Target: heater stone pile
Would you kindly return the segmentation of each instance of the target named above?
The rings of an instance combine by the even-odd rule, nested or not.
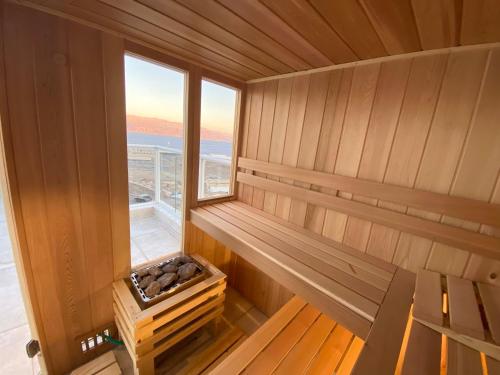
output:
[[[193,277],[199,270],[198,266],[193,262],[192,258],[185,256],[181,256],[176,258],[175,258],[165,265],[161,266],[153,266],[148,268],[140,269],[136,271],[139,287],[143,290],[147,297],[151,298],[163,291],[179,283],[184,283]]]

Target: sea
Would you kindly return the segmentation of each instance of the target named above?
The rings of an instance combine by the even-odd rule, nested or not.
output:
[[[149,134],[134,132],[127,132],[127,140],[129,144],[138,144],[168,147],[182,152],[183,148],[183,138],[159,135]],[[232,156],[232,148],[233,144],[229,142],[208,140],[201,140],[200,154],[205,155],[222,155],[230,157]]]

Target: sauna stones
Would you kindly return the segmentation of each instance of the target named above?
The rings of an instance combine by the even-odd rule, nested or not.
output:
[[[158,294],[162,288],[160,282],[158,281],[152,281],[147,287],[144,292],[149,298],[151,298]]]
[[[152,267],[148,269],[150,275],[154,276],[156,278],[162,275],[163,273],[163,271],[158,267]]]
[[[177,273],[166,273],[157,279],[157,282],[161,285],[161,289],[163,289],[167,287],[177,280]]]
[[[147,269],[140,269],[136,271],[138,277],[142,278],[148,275],[149,274],[149,270]]]
[[[154,280],[155,282],[155,277],[151,275],[148,275],[141,279],[141,280],[139,283],[139,288],[143,289],[148,287]]]
[[[184,264],[190,263],[192,262],[192,258],[188,256],[179,256],[170,262],[169,264],[176,266],[180,266]]]
[[[170,264],[168,264],[162,267],[162,271],[165,273],[177,273],[178,267],[176,265]]]
[[[198,268],[195,263],[190,262],[192,263],[187,263],[180,266],[177,272],[178,275],[181,282],[189,279],[195,274]]]

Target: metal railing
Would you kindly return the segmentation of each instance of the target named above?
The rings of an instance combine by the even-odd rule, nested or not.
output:
[[[128,144],[129,205],[133,206],[144,205],[158,205],[169,210],[179,217],[182,206],[183,178],[183,154],[178,150],[160,146]],[[229,190],[230,180],[231,158],[223,155],[200,155],[200,162],[199,197],[204,198],[227,194]]]

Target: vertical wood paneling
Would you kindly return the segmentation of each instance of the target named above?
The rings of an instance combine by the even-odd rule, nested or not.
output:
[[[434,191],[442,193],[448,193],[452,182],[470,124],[482,79],[488,51],[479,50],[466,53],[457,53],[450,56],[447,71],[444,77],[443,84],[434,117],[431,127],[415,185],[418,189]],[[430,270],[445,270],[448,274],[461,275],[464,269],[468,256],[467,252],[462,250],[453,250],[449,247],[434,243],[427,265]],[[423,213],[413,209],[408,209],[408,213],[432,220],[439,220],[439,215]],[[421,248],[428,243],[422,243]],[[448,261],[453,258],[453,262]]]
[[[343,124],[350,91],[353,72],[353,69],[347,69],[340,71],[331,71],[329,90],[324,113],[323,120],[314,169],[329,173],[333,173],[335,167]],[[308,205],[305,223],[306,228],[321,234],[323,229],[326,212],[326,208],[313,205]],[[337,194],[336,190],[324,188],[320,188],[320,191],[332,194]]]
[[[310,85],[316,89],[310,91],[309,93],[300,142],[299,153],[297,163],[297,167],[307,169],[313,169],[315,164],[316,155],[325,107],[329,83],[329,71],[312,76]],[[305,221],[307,206],[305,202],[293,200],[290,206],[289,221],[298,225],[303,226]],[[310,184],[296,182],[296,186],[306,187],[310,187]]]
[[[32,31],[34,47],[34,80],[39,136],[41,165],[43,172],[43,184],[39,187],[45,194],[46,212],[50,236],[50,243],[54,256],[59,282],[55,288],[65,308],[63,318],[69,334],[74,337],[91,330],[92,326],[88,283],[80,282],[87,276],[87,261],[84,243],[81,213],[81,203],[79,194],[78,169],[75,146],[74,119],[68,50],[68,36],[66,30],[66,21],[41,14],[35,18]]]
[[[78,163],[83,241],[86,257],[87,277],[89,281],[89,292],[92,296],[91,301],[92,322],[94,327],[101,326],[109,322],[109,318],[113,312],[109,302],[112,298],[111,290],[107,287],[114,281],[114,275],[108,271],[113,268],[113,253],[106,250],[112,248],[110,212],[101,208],[110,206],[108,165],[102,161],[107,160],[106,127],[101,126],[106,123],[105,104],[103,84],[101,37],[100,32],[75,24],[70,24],[68,28],[71,66],[71,78],[73,98],[76,156]],[[91,59],[86,58],[92,55],[97,58]],[[84,202],[93,202],[92,206]]]
[[[297,165],[298,156],[307,101],[310,77],[308,76],[302,76],[294,78],[293,88],[290,101],[290,105],[286,131],[284,143],[282,162],[284,165],[293,166]],[[288,219],[289,215],[291,200],[289,197],[278,195],[276,205],[276,215],[284,219]],[[294,182],[284,179],[279,179],[283,182],[292,183]]]
[[[278,88],[274,114],[274,118],[270,142],[269,161],[273,163],[281,163],[283,159],[284,142],[289,112],[291,94],[293,83],[293,79],[284,79],[278,81]],[[264,198],[264,206],[263,208],[266,212],[274,214],[276,209],[277,196],[275,193],[266,191]],[[268,177],[270,178],[277,179],[270,176]]]
[[[498,117],[500,87],[498,65],[499,51],[485,48],[439,53],[366,64],[344,69],[295,77],[285,130],[272,132],[271,153],[275,144],[284,144],[282,160],[270,156],[272,162],[391,184],[488,201],[498,200],[497,189],[500,129],[494,119]],[[488,282],[495,282],[499,264],[471,254],[464,249],[455,249],[426,239],[313,205],[308,205],[279,195],[275,214],[316,232],[345,243],[360,250],[413,271],[424,267],[459,275],[467,275]],[[486,233],[495,233],[495,229],[390,203],[353,195],[348,192],[321,189],[325,192],[379,207]],[[302,90],[301,101],[297,99],[300,94],[297,82],[299,78],[309,82]],[[276,104],[274,119],[287,117]],[[281,178],[282,182],[298,185],[299,182]],[[319,187],[300,184],[315,191]],[[267,204],[267,211],[273,213],[273,209]]]
[[[4,45],[3,57],[6,69],[5,84],[8,101],[1,114],[8,114],[8,121],[2,121],[3,133],[10,136],[5,141],[13,146],[5,156],[15,170],[8,171],[10,176],[15,176],[16,198],[21,202],[20,211],[14,214],[23,222],[18,227],[26,238],[26,243],[20,252],[30,262],[28,272],[33,275],[35,294],[33,300],[39,313],[38,330],[41,334],[45,361],[50,374],[63,374],[93,357],[93,353],[82,355],[78,338],[113,323],[111,284],[114,278],[128,272],[130,255],[119,255],[114,263],[114,254],[129,253],[128,238],[128,212],[122,219],[112,215],[128,211],[125,147],[125,119],[123,73],[123,44],[108,38],[101,32],[53,16],[3,2],[2,33]],[[110,136],[122,136],[110,141]],[[117,192],[112,201],[111,192]]]
[[[401,60],[382,64],[369,125],[357,177],[382,182],[399,116],[411,64],[411,60]],[[384,242],[381,246],[377,241],[378,237],[369,237],[371,229],[371,223],[365,220],[355,219],[351,217],[347,224],[345,236],[349,238],[360,237],[360,242],[366,244],[368,253],[376,255],[391,262],[394,249],[387,245],[392,245],[392,241]],[[377,204],[376,200],[356,196],[352,198],[370,204]]]
[[[265,82],[261,121],[260,128],[256,160],[268,161],[270,152],[271,143],[275,108],[278,82],[274,81]],[[263,209],[264,205],[264,200],[265,194],[263,190],[254,188],[252,200],[252,205],[257,208]]]
[[[104,33],[102,37],[103,69],[106,106],[107,154],[108,159],[109,183],[111,214],[111,222],[113,249],[113,257],[114,279],[126,277],[130,273],[131,260],[130,247],[128,193],[128,172],[127,160],[121,156],[127,152],[125,103],[125,91],[124,60],[123,56],[124,46],[123,39]]]
[[[262,111],[264,84],[256,84],[255,88],[252,90],[248,125],[248,132],[246,132],[245,147],[245,153],[246,157],[255,159],[257,157],[257,153],[259,141],[260,126]],[[248,204],[252,204],[253,191],[253,187],[249,186],[243,186],[243,195],[242,200]]]
[[[355,177],[358,171],[374,98],[376,90],[380,67],[379,63],[362,66],[355,69],[352,81],[348,105],[346,111],[335,168],[335,173],[342,175]],[[323,233],[331,237],[336,240],[344,240],[345,227],[347,223],[347,215],[339,213],[329,210],[325,219]],[[345,239],[347,244],[354,245],[354,243],[360,237],[349,237]],[[339,192],[339,196],[346,198],[350,198],[349,194]]]
[[[40,329],[45,333],[46,346],[51,348],[52,355],[45,358],[46,367],[60,373],[72,358],[71,348],[66,345],[68,338],[63,319],[63,302],[56,293],[45,293],[46,288],[54,292],[57,284],[57,267],[54,261],[55,255],[50,245],[49,228],[45,210],[46,202],[36,198],[34,187],[42,187],[44,179],[40,156],[41,149],[38,137],[36,99],[34,85],[34,72],[32,66],[34,58],[31,29],[24,25],[31,25],[34,21],[33,13],[28,13],[13,5],[7,4],[3,8],[3,22],[4,48],[3,55],[6,70],[5,85],[8,96],[8,109],[3,109],[2,114],[8,113],[10,122],[9,132],[3,130],[3,134],[11,133],[12,150],[32,150],[32,152],[26,152],[22,161],[14,158],[14,166],[17,170],[18,194],[25,198],[20,200],[30,264],[26,265],[31,268],[40,312],[40,317],[44,324]],[[53,361],[58,357],[67,360]],[[7,121],[2,121],[2,126],[6,125]]]

